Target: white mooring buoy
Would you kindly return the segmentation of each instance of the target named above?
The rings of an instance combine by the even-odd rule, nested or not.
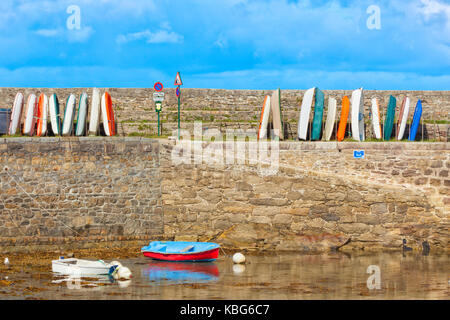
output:
[[[235,253],[232,258],[234,263],[239,264],[245,263],[245,256],[241,253]]]

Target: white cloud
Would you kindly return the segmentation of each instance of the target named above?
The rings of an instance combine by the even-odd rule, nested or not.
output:
[[[423,15],[424,15],[426,20],[430,20],[432,16],[440,15],[444,15],[445,17],[446,23],[446,27],[447,31],[450,31],[450,5],[434,0],[421,0],[423,6],[420,10]]]
[[[40,29],[36,31],[35,32],[35,33],[41,36],[48,37],[54,37],[60,34],[61,30],[57,29]]]
[[[85,26],[80,29],[66,30],[68,29],[40,29],[33,32],[38,35],[49,38],[56,37],[61,37],[65,38],[70,42],[86,42],[91,36],[94,32],[93,28],[89,26]]]
[[[422,10],[423,14],[427,17],[428,17],[434,14],[438,14],[443,13],[446,15],[447,19],[450,19],[450,5],[442,3],[438,1],[432,0],[421,0],[421,1],[424,6]]]
[[[179,43],[183,42],[184,37],[172,31],[164,30],[160,30],[153,32],[147,30],[139,32],[126,34],[127,35],[119,35],[116,39],[117,44],[123,44],[134,41],[144,40],[148,43]]]
[[[87,41],[94,32],[93,28],[89,26],[85,26],[78,30],[77,29],[71,30],[67,30],[67,36],[69,41],[72,42],[83,42]]]

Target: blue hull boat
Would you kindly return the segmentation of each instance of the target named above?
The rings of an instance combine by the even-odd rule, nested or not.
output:
[[[167,241],[153,241],[147,246],[142,248],[141,251],[144,256],[152,258],[152,259],[168,261],[213,261],[217,259],[220,246],[216,243],[200,242]]]
[[[411,141],[415,141],[418,130],[420,124],[420,120],[422,115],[422,107],[421,100],[419,99],[416,106],[414,114],[413,119],[410,130],[410,134],[408,140]]]

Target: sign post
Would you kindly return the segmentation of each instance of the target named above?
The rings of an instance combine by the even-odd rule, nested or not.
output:
[[[160,113],[162,110],[162,103],[164,100],[164,96],[165,96],[164,92],[160,92],[160,90],[162,90],[162,86],[161,84],[161,88],[158,92],[153,93],[153,99],[155,103],[155,110],[157,113],[157,120],[158,132],[158,136],[162,135],[161,134],[160,127]],[[156,88],[156,83],[155,85],[155,90]]]
[[[178,86],[176,90],[176,94],[178,98],[178,141],[180,138],[180,114],[181,96],[181,90],[180,86],[182,85],[182,81],[180,76],[180,72],[177,72],[177,73],[174,85],[177,86]]]

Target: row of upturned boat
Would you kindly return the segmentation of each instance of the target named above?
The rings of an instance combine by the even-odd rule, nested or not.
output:
[[[63,114],[56,94],[52,94],[49,99],[43,92],[38,98],[35,94],[30,94],[24,107],[24,96],[20,91],[16,94],[11,114],[11,118],[8,132],[11,136],[17,134],[21,127],[22,113],[25,112],[22,133],[29,136],[45,136],[49,131],[48,121],[55,136],[69,136],[75,134],[76,136],[93,135],[98,135],[100,131],[100,116],[102,120],[104,131],[107,136],[114,136],[116,132],[115,120],[111,97],[107,91],[100,96],[100,91],[94,87],[89,117],[89,123],[87,122],[89,102],[87,93],[83,92],[80,96],[77,109],[76,95],[72,94],[68,96]],[[75,124],[74,124],[75,116],[78,109]]]
[[[337,107],[337,102],[336,98],[330,97],[328,100],[328,110],[325,124],[323,124],[324,104],[325,100],[323,91],[317,88],[311,88],[305,92],[301,106],[298,124],[298,140],[307,140],[309,128],[309,137],[313,141],[322,139],[326,141],[330,140],[335,129],[337,141],[343,141],[345,137],[347,125],[350,117],[351,131],[351,135],[354,140],[358,141],[362,141],[366,140],[365,134],[364,111],[364,90],[361,88],[353,91],[350,100],[347,95],[343,97],[342,102],[341,114],[338,123],[336,123]],[[371,120],[373,127],[373,133],[376,139],[390,140],[392,136],[393,132],[396,115],[396,106],[397,102],[396,98],[391,95],[388,104],[383,126],[382,126],[380,114],[380,105],[377,98],[371,99]],[[272,108],[273,128],[279,137],[284,137],[281,114],[280,97],[280,90],[278,89],[271,95],[266,96],[263,104],[258,135],[259,140],[267,137],[267,130],[270,113]],[[411,102],[409,97],[405,97],[402,103],[396,126],[395,137],[398,141],[404,138],[411,106]],[[409,130],[408,141],[415,141],[422,115],[422,104],[420,99],[418,99]],[[311,112],[313,108],[314,103],[314,110],[312,122],[310,123]]]

